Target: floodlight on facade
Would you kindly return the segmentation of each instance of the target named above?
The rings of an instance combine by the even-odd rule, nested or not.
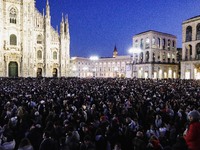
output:
[[[97,56],[90,56],[90,58],[89,59],[93,61],[95,61],[99,59],[99,57]]]

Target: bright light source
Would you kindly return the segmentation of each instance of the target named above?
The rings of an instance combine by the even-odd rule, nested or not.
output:
[[[74,60],[78,57],[71,57],[71,60]]]
[[[146,43],[150,43],[150,39],[148,37],[146,40]]]
[[[93,60],[98,60],[100,58],[97,56],[92,56],[88,59]]]
[[[137,53],[135,54],[137,54],[141,52],[141,49],[139,48],[131,48],[127,51],[131,54]]]
[[[114,71],[118,71],[118,67],[114,67]]]
[[[134,49],[132,48],[131,47],[128,51],[128,53],[133,54],[134,53]]]
[[[88,67],[86,66],[87,67],[83,67],[83,69],[84,71],[88,70]]]

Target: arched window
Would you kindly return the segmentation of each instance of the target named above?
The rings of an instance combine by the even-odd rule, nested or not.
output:
[[[196,40],[200,40],[200,23],[199,23],[196,28]]]
[[[166,42],[164,38],[162,41],[162,48],[165,49]]]
[[[143,52],[141,52],[140,55],[140,62],[143,62]]]
[[[163,56],[163,62],[166,62],[166,53],[164,51],[162,58]]]
[[[155,62],[155,53],[153,53],[153,62]]]
[[[150,40],[147,36],[145,43],[145,49],[149,49],[150,47]]]
[[[172,49],[175,49],[175,41],[173,39],[172,44]]]
[[[43,51],[39,50],[37,52],[37,57],[38,59],[42,59],[42,52]]]
[[[200,44],[199,42],[196,46],[196,59],[199,60],[200,60]]]
[[[157,59],[159,63],[160,61],[160,54],[158,54]]]
[[[146,61],[147,62],[149,62],[149,51],[147,51],[145,55]]]
[[[57,58],[57,52],[55,50],[53,53],[53,59],[56,60]]]
[[[192,41],[192,27],[190,26],[189,25],[186,29],[186,42],[191,41]]]
[[[158,47],[160,50],[161,42],[160,38],[158,38],[158,39]]]
[[[10,16],[10,23],[16,24],[17,20],[17,12],[15,8],[11,8],[10,11],[9,18]]]
[[[168,39],[168,44],[167,45],[169,51],[171,46],[171,41],[172,40]]]
[[[188,50],[189,52],[188,47],[186,47],[185,56],[185,60],[188,60]]]
[[[12,34],[11,36],[10,34],[10,45],[17,45],[17,39],[16,35]]]
[[[152,39],[152,48],[155,48],[156,46],[156,40],[154,36]]]
[[[171,59],[170,53],[167,54],[168,62],[169,63],[170,63],[170,59]]]
[[[189,50],[190,60],[192,60],[192,47],[193,46],[189,45]]]
[[[137,49],[138,45],[138,40],[135,40],[135,46]]]
[[[143,49],[144,47],[143,48],[144,43],[143,39],[141,39],[140,44],[140,48]]]
[[[38,35],[37,38],[37,44],[42,44],[42,35]]]
[[[175,63],[175,56],[176,55],[172,54],[172,63]]]

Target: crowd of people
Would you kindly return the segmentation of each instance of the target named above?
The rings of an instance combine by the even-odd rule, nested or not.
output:
[[[200,125],[199,121],[200,117],[199,113],[200,109],[200,81],[196,80],[166,79],[161,80],[147,79],[95,78],[86,79],[80,78],[0,78],[0,150],[97,150],[188,150],[200,150]]]

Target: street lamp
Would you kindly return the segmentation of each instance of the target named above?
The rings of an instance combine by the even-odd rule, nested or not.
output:
[[[93,77],[97,76],[96,75],[96,68],[94,62],[100,59],[98,58],[100,57],[93,55],[95,56],[90,56],[90,58],[89,58],[92,62],[92,67]]]

